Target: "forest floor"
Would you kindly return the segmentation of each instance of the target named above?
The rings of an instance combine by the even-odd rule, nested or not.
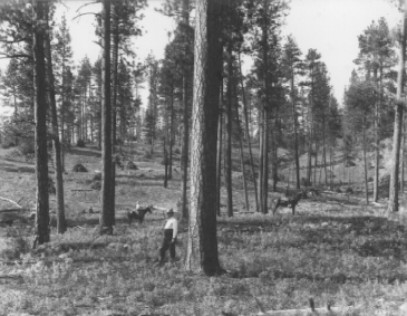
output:
[[[357,306],[352,315],[407,315],[399,307],[406,303],[407,291],[407,231],[402,218],[385,216],[384,202],[367,207],[358,196],[327,195],[299,201],[294,217],[288,209],[280,209],[277,215],[242,212],[243,197],[239,174],[234,172],[236,212],[234,218],[220,217],[218,231],[220,262],[227,273],[219,277],[206,277],[200,274],[184,272],[182,259],[184,255],[186,239],[186,225],[182,224],[176,253],[180,260],[159,266],[156,262],[162,237],[163,211],[147,214],[144,224],[126,223],[126,211],[133,209],[137,201],[145,205],[152,204],[162,209],[175,207],[179,198],[180,178],[179,166],[175,166],[174,177],[168,188],[163,188],[163,174],[162,157],[149,158],[143,150],[133,151],[131,158],[138,166],[138,170],[118,170],[116,187],[117,197],[117,220],[114,236],[99,236],[97,227],[100,208],[99,191],[91,189],[95,175],[100,168],[100,154],[95,148],[75,148],[67,155],[65,181],[66,207],[69,229],[64,235],[57,235],[53,226],[50,243],[32,250],[33,225],[28,221],[19,221],[12,226],[0,225],[0,315],[229,315],[255,315],[261,311],[300,308],[307,307],[309,298],[313,298],[317,306]],[[0,154],[0,196],[13,200],[26,208],[35,208],[35,177],[33,164],[22,159],[15,151],[1,149]],[[76,173],[71,171],[76,162],[83,164],[90,172]],[[51,195],[51,210],[55,209],[55,195]],[[1,208],[11,207],[2,200]]]

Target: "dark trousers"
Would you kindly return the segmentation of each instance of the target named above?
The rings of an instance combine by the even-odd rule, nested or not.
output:
[[[165,229],[164,232],[164,237],[163,241],[162,246],[160,249],[160,258],[162,263],[165,259],[165,254],[168,249],[170,250],[170,253],[171,259],[175,259],[175,242],[176,241],[172,242],[173,234],[173,230],[171,229]]]

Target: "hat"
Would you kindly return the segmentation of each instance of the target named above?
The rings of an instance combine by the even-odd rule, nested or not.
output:
[[[167,209],[167,214],[174,214],[174,210],[172,208],[168,210]]]

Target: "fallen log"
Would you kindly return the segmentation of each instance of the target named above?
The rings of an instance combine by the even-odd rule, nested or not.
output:
[[[18,209],[23,209],[23,207],[21,205],[14,201],[10,199],[3,197],[0,196],[0,200],[2,200],[10,203],[15,205]]]

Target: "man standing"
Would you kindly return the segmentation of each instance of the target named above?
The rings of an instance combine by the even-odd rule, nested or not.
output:
[[[169,209],[167,212],[167,216],[168,218],[164,226],[164,237],[163,241],[162,246],[160,249],[160,264],[163,264],[165,261],[165,254],[168,249],[170,250],[170,256],[172,261],[175,261],[175,249],[176,239],[178,231],[178,222],[174,215],[174,213],[173,209]]]

